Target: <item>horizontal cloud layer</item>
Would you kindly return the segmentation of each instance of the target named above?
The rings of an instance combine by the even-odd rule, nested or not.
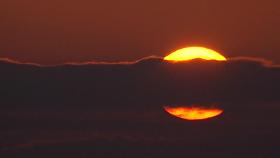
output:
[[[0,92],[3,97],[2,102],[4,106],[45,106],[43,105],[64,106],[92,106],[111,105],[112,107],[121,106],[133,106],[134,102],[146,104],[152,104],[153,106],[206,103],[206,104],[242,102],[272,102],[279,101],[280,77],[280,68],[259,60],[250,59],[246,58],[232,59],[226,62],[195,60],[187,62],[174,63],[165,61],[159,58],[146,58],[137,62],[125,63],[98,63],[70,64],[48,67],[38,66],[31,64],[22,64],[7,60],[0,62],[0,73],[2,74],[0,80]]]

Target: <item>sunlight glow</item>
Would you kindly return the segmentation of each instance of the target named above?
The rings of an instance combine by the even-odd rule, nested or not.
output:
[[[172,53],[165,57],[164,56],[164,60],[171,61],[186,61],[199,58],[200,59],[209,60],[226,61],[227,59],[219,53],[213,50],[207,48],[201,47],[187,47],[178,50]]]
[[[213,108],[197,107],[164,107],[165,111],[166,111],[170,114],[183,119],[190,120],[199,120],[211,118],[219,115],[224,112],[223,111],[223,110],[217,108]]]

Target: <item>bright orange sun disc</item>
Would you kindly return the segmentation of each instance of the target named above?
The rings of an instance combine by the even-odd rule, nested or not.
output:
[[[187,47],[178,50],[172,53],[165,57],[164,56],[164,60],[171,61],[177,61],[175,62],[182,61],[186,61],[195,59],[200,58],[198,59],[210,60],[225,61],[227,60],[224,56],[217,52],[211,49],[210,49],[203,47]]]
[[[196,107],[164,107],[165,111],[166,111],[170,114],[177,117],[188,120],[199,120],[211,118],[220,115],[224,111],[218,108],[214,108]]]

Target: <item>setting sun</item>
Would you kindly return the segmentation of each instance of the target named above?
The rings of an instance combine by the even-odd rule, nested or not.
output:
[[[207,48],[201,47],[187,47],[178,50],[172,53],[165,57],[164,56],[164,60],[171,61],[186,61],[199,58],[199,59],[210,60],[225,61],[227,60],[224,56],[217,52],[213,50]]]
[[[219,115],[224,111],[222,110],[217,108],[213,108],[197,107],[164,107],[165,111],[166,111],[170,114],[183,119],[190,120],[200,120],[214,117]]]

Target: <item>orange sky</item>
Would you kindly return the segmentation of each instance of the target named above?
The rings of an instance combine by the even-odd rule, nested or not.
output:
[[[163,56],[176,49],[190,45],[202,45],[216,50],[221,52],[226,56],[255,56],[270,59],[280,63],[280,50],[279,46],[280,36],[280,12],[279,8],[280,2],[276,0],[257,1],[249,0],[246,1],[242,0],[229,1],[219,0],[192,0],[188,1],[182,0],[163,1],[157,0],[136,1],[126,0],[115,1],[111,0],[104,1],[80,0],[50,0],[46,1],[38,0],[7,0],[0,2],[0,36],[0,57],[7,57],[23,61],[34,62],[46,64],[54,64],[73,61],[103,60],[107,61],[132,60],[151,55],[156,55]]]

